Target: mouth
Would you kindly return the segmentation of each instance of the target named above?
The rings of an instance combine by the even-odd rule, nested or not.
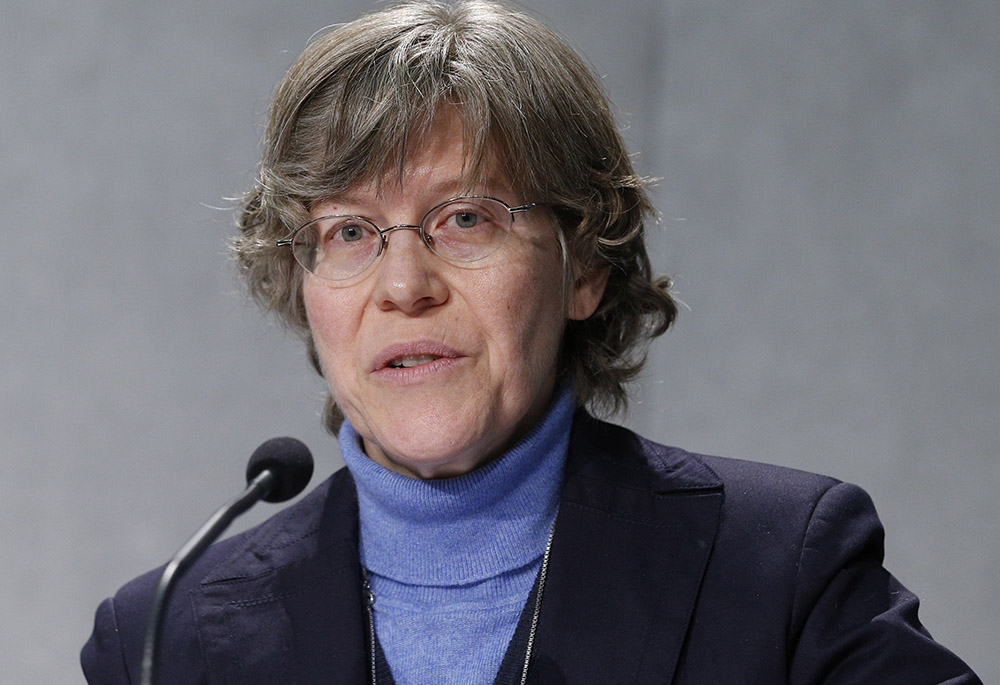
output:
[[[456,360],[464,356],[462,353],[440,342],[423,340],[389,345],[376,355],[371,366],[373,372],[396,370],[419,369],[423,367],[434,368],[444,363]]]
[[[420,355],[406,355],[390,360],[386,365],[387,368],[399,369],[402,368],[411,368],[432,362],[443,357],[431,354],[422,354]]]

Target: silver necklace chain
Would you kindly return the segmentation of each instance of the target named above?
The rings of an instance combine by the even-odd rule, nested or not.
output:
[[[547,539],[538,579],[538,584],[522,670],[520,685],[526,685],[531,656],[533,649],[547,575],[547,571],[555,526],[554,520]],[[361,569],[363,580],[363,585],[368,623],[371,678],[371,684],[376,685],[376,675],[375,632],[373,614],[373,607],[375,599],[365,567],[362,565]]]
[[[525,685],[527,679],[530,661],[540,612],[547,574],[547,570],[554,532],[555,524],[554,520],[547,539],[541,567],[539,572],[538,587],[527,643],[520,685]]]

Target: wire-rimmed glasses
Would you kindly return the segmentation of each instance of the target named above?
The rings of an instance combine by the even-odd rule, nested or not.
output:
[[[289,246],[297,262],[309,272],[324,280],[341,281],[361,274],[373,264],[388,245],[388,233],[400,229],[418,230],[423,243],[434,253],[448,262],[460,264],[482,260],[498,250],[510,234],[515,214],[533,209],[539,205],[533,203],[512,207],[499,199],[483,196],[464,196],[447,200],[429,210],[418,225],[402,224],[383,229],[364,217],[349,215],[324,216],[309,221],[294,231],[290,237],[277,241],[279,247]]]

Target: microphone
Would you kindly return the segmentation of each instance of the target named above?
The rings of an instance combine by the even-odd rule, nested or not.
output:
[[[202,552],[223,533],[232,521],[261,499],[270,502],[282,502],[292,498],[304,490],[313,473],[313,458],[307,446],[296,438],[281,437],[270,439],[259,446],[252,455],[246,469],[247,488],[216,511],[178,551],[164,568],[154,593],[147,618],[140,674],[140,685],[153,685],[158,658],[157,654],[165,607],[176,583]]]
[[[284,502],[296,496],[306,487],[313,473],[314,463],[310,450],[303,442],[291,437],[276,437],[263,443],[253,452],[246,469],[246,480],[249,485],[266,471],[270,471],[275,478],[270,490],[260,496],[264,501],[272,503]]]

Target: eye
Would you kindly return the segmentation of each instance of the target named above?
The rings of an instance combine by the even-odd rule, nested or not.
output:
[[[479,224],[481,220],[480,216],[476,213],[469,211],[463,211],[455,214],[454,216],[454,220],[457,226],[461,228],[472,228]]]
[[[361,240],[364,236],[364,229],[360,226],[356,224],[349,224],[338,228],[333,234],[332,239],[347,242],[355,242]]]
[[[473,199],[465,199],[442,206],[432,222],[433,229],[440,231],[450,229],[455,230],[479,232],[485,230],[490,230],[498,223],[497,212],[491,205],[489,200]]]
[[[374,230],[354,217],[332,217],[318,225],[319,238],[327,250],[332,249],[343,249],[350,243],[354,247],[366,243],[374,234]]]
[[[451,262],[473,262],[492,254],[504,240],[509,232],[510,222],[507,207],[500,201],[484,197],[464,197],[443,204],[425,218],[425,233],[428,246],[438,255]]]

